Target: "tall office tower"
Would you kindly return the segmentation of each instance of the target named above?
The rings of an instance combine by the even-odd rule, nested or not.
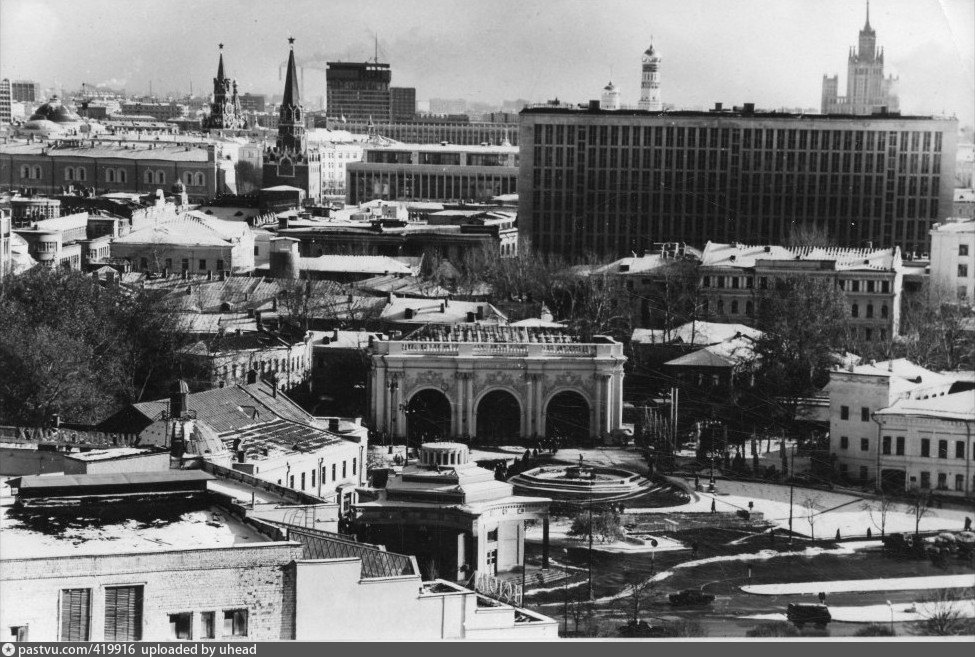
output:
[[[895,91],[897,78],[890,76],[884,77],[884,53],[882,48],[877,48],[875,30],[870,26],[869,2],[867,2],[865,25],[859,34],[858,47],[851,47],[848,58],[847,89],[846,96],[838,96],[839,83],[838,76],[824,76],[822,86],[822,114],[833,114],[869,115],[884,109],[892,113],[899,110],[899,101]]]
[[[12,103],[11,84],[9,79],[0,79],[0,125],[6,124],[10,124],[12,119]]]
[[[413,121],[416,117],[416,89],[404,87],[390,87],[391,103],[391,114],[393,122],[406,122]]]
[[[663,109],[660,92],[660,83],[659,72],[661,57],[659,52],[655,49],[651,39],[651,44],[642,56],[641,96],[638,109],[653,111],[659,111]]]
[[[372,119],[377,122],[386,122],[392,119],[392,103],[390,86],[391,72],[389,64],[374,62],[357,63],[343,62],[328,62],[326,74],[326,115],[335,118],[344,118],[348,121]]]
[[[224,73],[224,65],[222,53],[223,47],[222,42],[219,46],[220,54],[217,75],[213,80],[213,100],[210,107],[210,114],[204,121],[203,128],[209,130],[219,130],[223,129],[236,130],[244,128],[246,124],[237,90],[237,81],[226,77]]]
[[[519,225],[540,250],[570,255],[588,252],[623,254],[660,242],[683,242],[701,247],[708,241],[782,243],[795,225],[819,226],[841,247],[900,247],[906,252],[928,252],[929,228],[952,212],[957,119],[882,115],[856,117],[755,112],[753,104],[734,110],[659,113],[637,110],[604,111],[595,100],[588,109],[531,106],[520,113]]]
[[[13,102],[18,102],[33,103],[39,101],[40,97],[40,88],[38,82],[27,80],[16,80],[11,83],[11,96]]]

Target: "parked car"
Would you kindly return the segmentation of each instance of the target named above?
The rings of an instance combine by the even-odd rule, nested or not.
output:
[[[630,620],[627,624],[619,627],[618,630],[621,637],[628,638],[665,638],[668,634],[665,628],[657,626],[651,626],[645,621],[636,621]]]
[[[794,603],[790,603],[787,608],[787,619],[801,629],[807,623],[813,624],[820,628],[825,626],[832,620],[828,607],[824,604]]]
[[[715,595],[705,593],[697,589],[688,589],[677,593],[673,593],[668,596],[672,606],[697,606],[706,605],[712,603],[715,599]]]

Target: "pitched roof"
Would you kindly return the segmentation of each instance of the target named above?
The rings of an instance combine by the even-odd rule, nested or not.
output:
[[[303,257],[299,259],[299,270],[338,273],[383,275],[396,274],[407,276],[412,275],[412,270],[408,265],[386,256],[334,255],[322,255],[317,257]]]
[[[709,346],[665,363],[666,366],[681,367],[717,367],[732,368],[753,361],[756,356],[753,349],[754,341],[748,337],[740,337]]]
[[[836,270],[867,270],[890,271],[901,266],[901,257],[899,248],[887,249],[872,249],[803,247],[791,248],[775,245],[720,244],[708,241],[701,257],[701,267],[720,267],[753,268],[759,260],[835,262]]]
[[[631,341],[636,343],[651,344],[672,344],[679,343],[691,345],[710,345],[724,342],[739,336],[746,336],[756,340],[762,335],[761,331],[743,324],[693,321],[671,330],[635,329],[632,336]]]
[[[227,246],[246,235],[248,230],[247,225],[241,222],[221,220],[200,212],[192,211],[181,213],[172,219],[158,223],[154,226],[141,229],[115,240],[116,244],[171,244],[217,246]]]
[[[484,315],[477,321],[499,324],[507,324],[507,316],[491,304],[484,302],[407,298],[394,298],[383,309],[381,319],[400,323],[417,324],[425,324],[430,323],[445,324],[467,322],[470,313],[477,314],[479,307]]]
[[[878,411],[877,415],[888,417],[897,416],[917,416],[949,420],[953,420],[970,422],[975,421],[975,391],[967,389],[959,392],[951,393],[925,399],[900,399],[889,407]]]

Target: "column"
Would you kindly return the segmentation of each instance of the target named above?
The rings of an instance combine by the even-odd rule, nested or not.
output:
[[[543,531],[542,554],[542,568],[546,570],[549,566],[549,517],[546,515],[543,519]]]
[[[624,373],[621,367],[614,374],[613,379],[613,383],[615,390],[615,404],[613,408],[613,414],[612,427],[613,429],[622,427],[623,421],[623,381]]]
[[[467,433],[466,424],[464,420],[464,409],[466,401],[466,392],[465,377],[467,373],[463,372],[455,372],[455,404],[452,410],[452,430],[456,437],[462,437]]]
[[[591,421],[592,425],[590,431],[597,439],[601,438],[603,430],[602,417],[602,411],[604,388],[602,381],[601,375],[594,373],[593,378],[595,381],[595,393],[593,403],[593,407],[591,415],[592,419]]]
[[[463,412],[466,419],[466,431],[473,435],[475,430],[474,421],[474,415],[475,413],[473,395],[473,382],[474,372],[468,372],[465,381],[465,396]]]
[[[523,437],[532,438],[534,431],[534,414],[535,378],[535,374],[526,374],[525,377],[527,388],[527,393],[524,406],[522,409],[522,428]]]
[[[456,581],[465,581],[469,575],[467,571],[466,541],[465,532],[462,531],[457,534],[456,541]]]

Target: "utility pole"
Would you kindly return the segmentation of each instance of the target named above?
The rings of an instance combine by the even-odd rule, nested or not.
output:
[[[793,510],[794,488],[794,466],[795,446],[793,445],[791,460],[789,477],[790,487],[789,516],[788,527],[789,525],[789,548],[792,549],[793,533],[792,535],[793,523]]]
[[[593,590],[593,525],[592,504],[592,500],[590,496],[588,507],[589,525],[589,539],[588,562],[588,594],[590,602],[594,599]]]

